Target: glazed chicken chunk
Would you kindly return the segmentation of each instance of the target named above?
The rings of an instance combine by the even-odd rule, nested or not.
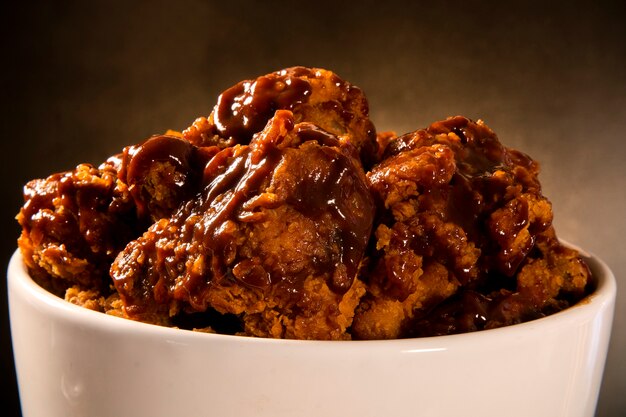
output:
[[[202,191],[172,215],[153,224],[143,236],[132,242],[119,254],[111,269],[112,277],[130,316],[146,321],[164,323],[179,312],[192,313],[214,309],[221,313],[242,315],[242,331],[249,335],[311,339],[344,339],[356,306],[365,289],[363,283],[356,279],[366,248],[374,215],[374,206],[356,150],[352,145],[310,123],[296,123],[291,111],[277,111],[263,131],[253,137],[249,145],[239,145],[222,150],[209,161],[204,170]]]
[[[293,67],[236,84],[221,94],[209,118],[199,118],[181,134],[176,132],[151,137],[136,145],[129,146],[97,167],[83,163],[73,170],[29,182],[24,189],[25,203],[17,218],[23,230],[18,245],[26,255],[25,260],[31,272],[55,292],[61,294],[72,285],[92,286],[105,293],[110,285],[108,271],[112,261],[127,243],[141,235],[151,224],[170,215],[183,202],[199,191],[204,165],[218,151],[238,143],[248,144],[254,134],[262,130],[277,109],[292,109],[296,122],[311,122],[351,143],[360,155],[373,159],[376,146],[374,126],[368,117],[368,103],[361,90],[327,70]]]
[[[185,329],[260,337],[331,340],[424,337],[490,329],[536,319],[575,305],[593,289],[594,280],[580,253],[561,244],[554,229],[551,202],[542,194],[538,163],[524,153],[504,146],[487,124],[457,115],[398,137],[394,132],[376,132],[363,90],[322,68],[291,67],[237,83],[220,94],[207,117],[200,117],[181,132],[169,131],[127,146],[98,166],[82,163],[74,169],[29,182],[24,189],[24,204],[16,218],[23,230],[17,241],[30,274],[41,286],[75,304],[134,320]]]
[[[374,126],[369,117],[369,104],[361,89],[342,79],[333,72],[319,68],[291,67],[249,80],[241,81],[223,92],[219,97],[217,103],[208,117],[200,117],[182,135],[191,142],[203,146],[216,144],[222,146],[237,144],[248,144],[255,133],[261,131],[277,110],[283,109],[292,111],[296,122],[309,122],[339,137],[347,137],[357,149],[362,160],[367,164],[374,161],[376,150],[376,134]]]
[[[556,238],[553,230],[551,205],[541,193],[538,164],[522,152],[504,147],[493,132],[482,122],[475,122],[463,117],[454,117],[389,141],[383,153],[383,161],[367,173],[368,181],[380,207],[376,228],[372,270],[367,279],[369,290],[358,309],[352,333],[357,338],[394,338],[412,335],[453,333],[507,325],[539,317],[558,308],[563,299],[582,296],[590,274],[577,253],[562,246]]]

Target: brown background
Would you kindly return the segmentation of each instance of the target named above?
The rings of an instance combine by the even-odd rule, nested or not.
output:
[[[597,416],[619,416],[626,408],[626,283],[625,237],[626,189],[626,14],[619,3],[563,3],[555,4],[479,1],[451,2],[309,2],[303,3],[217,1],[139,2],[82,2],[64,1],[1,5],[2,57],[2,223],[1,258],[4,270],[19,231],[13,219],[21,204],[21,187],[27,180],[71,168],[80,162],[98,163],[127,145],[169,128],[184,129],[196,116],[208,114],[219,92],[239,80],[293,65],[326,67],[363,88],[370,100],[371,115],[379,130],[411,131],[455,113],[485,120],[506,145],[522,149],[541,162],[544,193],[553,201],[558,235],[600,256],[612,267],[620,283],[614,330]],[[19,416],[11,351],[6,300],[6,282],[0,280],[2,410]]]

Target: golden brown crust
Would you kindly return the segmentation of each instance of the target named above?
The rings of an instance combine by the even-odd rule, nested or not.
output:
[[[375,161],[377,149],[375,128],[369,117],[369,107],[366,97],[359,88],[343,80],[335,73],[319,68],[292,67],[261,76],[255,79],[242,81],[222,92],[210,116],[198,118],[183,134],[186,139],[199,146],[217,145],[222,148],[236,144],[248,144],[252,139],[253,135],[261,131],[277,110],[292,110],[296,123],[309,122],[334,135],[343,138],[354,146],[367,166]]]
[[[16,218],[23,228],[18,244],[24,255],[25,260],[33,276],[56,293],[62,292],[68,286],[75,284],[88,288],[108,288],[108,268],[117,253],[133,236],[134,227],[132,223],[133,213],[126,187],[118,180],[116,167],[113,162],[106,162],[99,169],[83,163],[73,171],[61,174],[55,174],[43,180],[32,180],[24,188],[25,204]]]
[[[330,340],[377,339],[438,335],[500,327],[541,317],[572,305],[589,292],[591,273],[577,251],[562,246],[553,229],[551,204],[541,193],[538,164],[524,153],[505,147],[483,122],[456,116],[399,137],[393,132],[375,133],[364,93],[328,70],[293,67],[239,83],[223,92],[209,117],[200,117],[182,133],[171,131],[128,147],[98,167],[82,164],[75,169],[26,184],[24,206],[16,217],[23,230],[17,242],[32,277],[45,288],[76,305],[112,315],[167,326],[260,337]]]
[[[381,207],[378,224],[375,229],[376,247],[371,256],[374,267],[369,275],[369,291],[358,310],[353,328],[353,336],[360,338],[393,338],[409,335],[443,334],[497,327],[539,317],[551,310],[560,308],[583,293],[590,274],[576,252],[562,247],[553,232],[551,205],[541,193],[537,163],[522,153],[503,146],[492,131],[482,122],[474,122],[461,116],[432,124],[429,128],[384,141],[383,160],[368,173],[370,186]],[[479,319],[470,317],[474,312]]]
[[[307,338],[345,338],[358,300],[364,292],[363,285],[355,279],[368,239],[374,214],[374,207],[363,169],[355,155],[352,145],[309,123],[296,124],[293,113],[283,110],[276,113],[264,130],[248,145],[239,145],[219,151],[205,166],[202,191],[169,217],[156,222],[139,238],[129,243],[112,265],[111,273],[128,315],[144,321],[156,318],[161,322],[180,313],[203,312],[210,308],[221,313],[241,316],[246,333],[256,335]]]

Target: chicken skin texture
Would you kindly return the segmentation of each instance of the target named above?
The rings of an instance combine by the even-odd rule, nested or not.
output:
[[[348,139],[356,148],[363,162],[368,166],[374,161],[377,152],[375,127],[369,118],[369,107],[367,99],[361,89],[342,79],[335,73],[319,68],[291,67],[250,80],[244,80],[224,91],[219,97],[217,103],[208,117],[200,117],[187,129],[183,132],[183,136],[192,143],[203,146],[216,145],[223,147],[235,144],[248,144],[255,133],[261,131],[277,110],[284,109],[292,111],[296,122],[310,122],[336,136]]]
[[[593,290],[594,280],[581,254],[561,244],[554,229],[551,203],[542,195],[538,163],[524,153],[504,146],[486,123],[455,116],[399,137],[393,132],[376,132],[363,91],[332,72],[321,68],[291,67],[235,84],[220,94],[208,116],[199,118],[181,132],[169,131],[130,145],[97,166],[81,163],[75,169],[28,182],[24,188],[24,204],[16,218],[23,231],[17,241],[30,275],[41,286],[72,303],[127,319],[192,330],[259,337],[329,340],[405,338],[452,334],[502,327],[543,317],[574,305]]]
[[[343,142],[351,142],[359,154],[372,160],[375,156],[376,134],[368,115],[368,103],[362,91],[330,71],[322,69],[293,67],[262,76],[254,80],[241,82],[222,92],[209,118],[200,118],[181,133],[172,131],[151,137],[136,145],[129,146],[97,167],[82,163],[76,169],[29,182],[24,189],[25,204],[17,218],[23,230],[18,244],[32,273],[55,293],[62,293],[71,285],[84,285],[106,290],[111,283],[108,271],[113,260],[126,244],[139,236],[153,223],[172,214],[180,205],[200,190],[203,165],[218,151],[238,143],[248,144],[254,133],[262,130],[277,109],[292,109],[297,122],[311,122],[340,137]]]
[[[156,222],[138,239],[132,242],[121,252],[112,266],[111,273],[128,315],[143,321],[164,323],[181,311],[185,313],[203,312],[210,308],[224,314],[242,315],[243,331],[248,335],[310,339],[343,339],[351,323],[354,310],[365,290],[363,283],[355,278],[364,255],[374,216],[374,206],[356,150],[352,145],[310,123],[295,123],[293,112],[282,110],[277,112],[263,131],[254,136],[250,144],[226,148],[215,155],[204,168],[203,191],[169,217]]]
[[[503,326],[540,317],[559,308],[564,300],[582,296],[588,283],[589,271],[576,252],[559,244],[553,229],[551,205],[541,193],[538,164],[525,154],[503,146],[493,132],[481,121],[475,122],[463,117],[453,117],[421,130],[388,141],[383,153],[383,161],[367,173],[368,181],[380,207],[375,229],[375,248],[371,256],[372,268],[366,280],[369,284],[368,293],[358,308],[353,327],[353,336],[364,339],[394,338],[421,335],[448,334]]]
[[[47,178],[30,181],[24,188],[25,203],[16,218],[23,229],[17,244],[24,254],[25,261],[33,276],[57,295],[74,284],[107,292],[111,284],[109,273],[111,263],[128,242],[136,238],[154,221],[169,214],[195,191],[200,182],[198,172],[210,156],[217,152],[217,148],[198,148],[177,136],[158,135],[145,140],[141,145],[129,146],[97,167],[82,163],[71,171],[51,175]]]
[[[77,285],[87,288],[94,288],[98,291],[108,288],[108,269],[116,255],[137,232],[131,199],[126,187],[117,181],[117,169],[114,162],[108,161],[98,168],[82,163],[73,171],[51,175],[47,178],[30,181],[24,188],[24,205],[16,218],[23,229],[18,244],[31,276],[43,286],[61,296],[68,286]]]

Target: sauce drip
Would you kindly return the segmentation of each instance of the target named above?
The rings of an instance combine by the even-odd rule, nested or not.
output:
[[[295,106],[308,101],[312,91],[310,83],[301,77],[305,75],[314,75],[311,70],[300,67],[297,67],[266,75],[253,80],[242,81],[222,93],[219,97],[213,113],[215,126],[221,137],[237,137],[242,144],[250,141],[254,133],[261,131],[277,109],[293,110]]]
[[[297,302],[305,280],[310,276],[325,276],[331,289],[337,293],[347,292],[355,279],[369,238],[374,216],[374,206],[360,163],[353,157],[354,149],[324,131],[306,123],[294,126],[291,112],[279,111],[265,130],[254,137],[250,145],[238,145],[218,151],[205,165],[201,182],[201,191],[185,203],[165,222],[157,222],[143,238],[131,243],[124,252],[130,256],[120,256],[112,271],[116,286],[125,297],[126,303],[136,305],[139,314],[149,309],[150,297],[165,302],[170,292],[173,298],[188,301],[194,311],[204,311],[208,306],[209,293],[217,286],[231,286],[236,280],[249,287],[263,290],[272,289]],[[284,206],[323,227],[316,245],[327,251],[320,261],[311,254],[301,272],[285,275],[284,265],[265,262],[262,238],[249,236],[255,224],[263,224],[272,211]],[[266,191],[276,176],[282,180],[290,178],[279,197]],[[133,279],[140,279],[149,285],[137,293]],[[145,276],[139,278],[131,272],[141,263]],[[293,237],[295,246],[299,243],[297,237]]]
[[[294,187],[285,202],[307,217],[317,221],[328,212],[336,224],[333,240],[340,249],[339,254],[328,264],[317,264],[317,272],[322,274],[334,270],[330,283],[335,291],[342,292],[348,289],[355,278],[368,240],[371,224],[374,208],[365,182],[355,174],[357,168],[352,160],[329,146],[340,144],[337,138],[311,125],[303,124],[298,126],[296,134],[302,141],[315,141],[325,146],[313,147],[307,150],[311,158],[318,160],[317,169],[298,176]],[[286,152],[295,148],[280,149],[272,144],[264,144],[262,153],[255,146],[242,148],[236,156],[227,151],[222,151],[205,169],[204,181],[206,185],[202,204],[194,210],[204,214],[202,222],[203,243],[214,255],[227,254],[231,243],[221,232],[225,223],[245,220],[249,214],[243,208],[246,202],[258,195],[262,187],[266,186]],[[235,259],[232,264],[236,265],[235,276],[248,285],[262,288],[281,281],[287,292],[295,293],[305,277],[282,277],[275,271],[267,270],[252,261]],[[228,275],[226,263],[223,259],[215,264],[220,266],[213,274],[218,280]],[[362,197],[357,199],[347,197],[355,195]],[[255,219],[253,212],[249,218]]]
[[[321,146],[318,150],[319,158],[326,161],[319,166],[323,169],[310,172],[300,178],[293,194],[287,201],[302,213],[312,218],[318,217],[325,212],[330,212],[337,225],[336,241],[342,251],[333,266],[337,272],[333,277],[332,284],[336,291],[346,291],[351,285],[356,276],[368,240],[374,214],[374,205],[371,199],[369,190],[364,180],[355,174],[358,170],[353,159],[337,153],[335,149]],[[337,139],[312,125],[298,131],[298,136],[304,140],[316,140],[320,143],[328,145],[338,145]],[[345,265],[345,272],[341,270],[341,265]]]
[[[205,148],[201,150],[187,141],[174,136],[158,135],[150,138],[141,144],[127,147],[121,156],[121,166],[118,177],[129,186],[129,191],[135,202],[138,216],[141,220],[150,217],[154,220],[171,215],[178,206],[196,193],[199,185],[199,168],[212,153],[210,148]]]

